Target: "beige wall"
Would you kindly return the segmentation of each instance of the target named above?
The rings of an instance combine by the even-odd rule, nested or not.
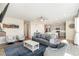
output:
[[[7,37],[8,36],[12,35],[10,36],[22,35],[24,34],[24,21],[19,19],[8,17],[6,17],[4,18],[2,23],[5,24],[12,24],[19,25],[19,28],[2,28],[6,33]]]
[[[73,23],[74,23],[74,19],[70,19],[66,21],[66,39],[69,41],[73,42],[74,41],[75,33],[75,28],[70,28],[69,25]]]

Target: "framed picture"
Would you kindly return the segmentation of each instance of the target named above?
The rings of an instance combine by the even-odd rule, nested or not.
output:
[[[11,24],[3,24],[3,28],[19,28],[19,25]]]

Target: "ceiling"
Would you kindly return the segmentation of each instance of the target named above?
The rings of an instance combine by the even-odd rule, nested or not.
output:
[[[20,19],[29,20],[33,20],[38,19],[38,17],[42,16],[48,19],[49,20],[58,21],[58,22],[67,20],[69,17],[74,17],[72,16],[76,15],[78,8],[79,8],[79,4],[75,3],[69,3],[71,4],[63,3],[64,4],[60,3],[25,3],[27,4],[23,3],[10,3],[9,7],[7,11],[6,16],[11,17],[17,18]],[[1,12],[6,4],[0,3],[0,10]]]

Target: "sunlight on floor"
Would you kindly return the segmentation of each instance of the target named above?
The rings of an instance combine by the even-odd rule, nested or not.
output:
[[[70,53],[65,53],[64,57],[65,56],[74,56],[70,54],[68,54]]]

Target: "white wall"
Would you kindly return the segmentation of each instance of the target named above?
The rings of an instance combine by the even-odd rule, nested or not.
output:
[[[19,28],[2,28],[6,33],[7,36],[11,36],[22,35],[24,34],[24,21],[19,19],[8,17],[6,17],[4,18],[2,23],[5,24],[12,24],[19,25]]]
[[[75,28],[70,28],[69,25],[74,23],[74,19],[70,19],[66,21],[66,39],[71,42],[75,41],[74,40],[75,34]]]
[[[75,31],[78,32],[79,32],[79,17],[75,18]]]

